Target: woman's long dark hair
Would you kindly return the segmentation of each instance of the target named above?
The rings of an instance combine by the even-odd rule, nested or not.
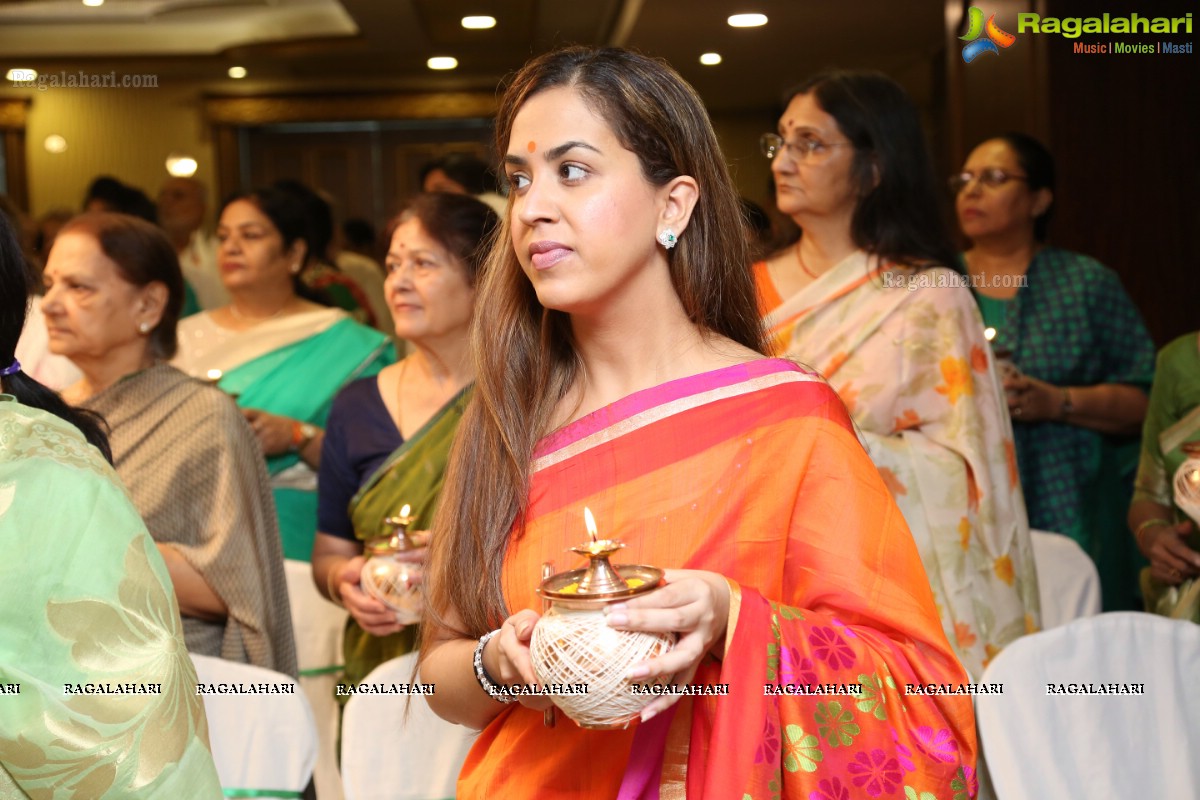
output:
[[[538,440],[547,433],[556,406],[569,391],[581,371],[568,314],[543,307],[517,259],[511,239],[509,219],[501,219],[480,284],[472,341],[477,373],[475,394],[458,431],[434,528],[426,589],[430,614],[440,620],[451,607],[458,612],[465,635],[480,636],[506,616],[500,570],[515,522],[519,533],[527,504],[533,452]],[[706,335],[726,338],[765,354],[766,344],[750,270],[749,248],[740,203],[704,105],[694,90],[666,63],[621,49],[572,47],[542,55],[528,63],[506,87],[496,122],[497,152],[506,154],[515,117],[528,99],[558,86],[574,90],[609,127],[622,145],[638,157],[643,179],[657,188],[684,174],[695,179],[701,190],[685,233],[667,258],[672,285],[690,322]]]
[[[887,261],[919,268],[942,265],[953,268],[958,258],[941,207],[942,199],[916,108],[903,88],[885,74],[869,71],[827,70],[813,76],[785,93],[785,105],[798,95],[812,93],[821,109],[833,117],[855,151],[852,175],[859,188],[859,198],[851,222],[851,235],[856,246]]]
[[[0,369],[6,368],[15,361],[15,350],[25,323],[31,287],[31,274],[23,256],[13,229],[4,215],[0,215],[0,286],[3,290],[0,294]],[[91,412],[70,407],[54,392],[19,370],[13,374],[0,377],[0,384],[5,392],[14,396],[24,405],[46,411],[73,425],[80,430],[88,442],[97,447],[110,463],[113,457],[100,418]]]

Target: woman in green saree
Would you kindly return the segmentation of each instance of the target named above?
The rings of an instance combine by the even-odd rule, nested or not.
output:
[[[194,377],[211,379],[237,399],[267,458],[285,558],[307,561],[312,551],[317,507],[316,478],[326,420],[335,393],[351,380],[373,375],[396,358],[389,338],[352,320],[343,310],[320,306],[300,280],[310,245],[304,206],[294,195],[275,189],[261,189],[228,199],[220,213],[218,266],[232,300],[229,305],[181,320],[175,366]]]
[[[1151,565],[1141,573],[1141,584],[1148,611],[1200,623],[1200,540],[1196,522],[1181,508],[1173,489],[1174,476],[1187,457],[1200,457],[1200,334],[1192,332],[1173,341],[1159,352],[1143,433],[1141,454],[1128,521],[1140,549]]]
[[[477,277],[488,239],[497,225],[497,216],[484,204],[468,196],[436,193],[417,196],[397,219],[386,260],[388,274],[385,289],[398,336],[412,343],[414,353],[375,376],[350,383],[334,400],[321,457],[317,537],[312,555],[313,579],[325,597],[350,611],[344,646],[346,682],[357,683],[382,662],[412,650],[416,627],[398,624],[395,614],[360,589],[364,543],[391,533],[384,520],[397,514],[404,504],[411,506],[412,530],[428,530],[441,491],[449,450],[474,380],[474,368],[469,355],[469,336]],[[414,559],[424,559],[424,549],[414,552]]]

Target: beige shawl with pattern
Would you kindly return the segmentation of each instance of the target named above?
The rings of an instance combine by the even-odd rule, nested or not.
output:
[[[192,379],[163,363],[127,377],[84,403],[107,420],[116,469],[156,542],[173,544],[228,607],[228,618],[220,623],[183,616],[183,630],[188,651],[268,668],[295,676],[297,667],[280,541],[269,481],[260,449],[236,405],[222,391]]]

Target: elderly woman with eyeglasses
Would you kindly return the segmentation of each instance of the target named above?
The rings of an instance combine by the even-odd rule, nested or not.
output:
[[[1016,470],[1011,428],[991,362],[978,311],[960,275],[950,269],[956,258],[940,214],[936,184],[915,108],[901,87],[880,73],[832,71],[817,75],[791,91],[776,133],[763,136],[763,153],[771,159],[779,210],[792,218],[803,232],[796,243],[755,266],[761,305],[777,352],[817,368],[841,396],[912,532],[941,614],[942,626],[963,665],[978,679],[989,659],[1011,640],[1038,627],[1040,618],[1029,531]]]
[[[1015,366],[1003,380],[1013,421],[1018,461],[1031,526],[1072,536],[1098,562],[1106,610],[1132,607],[1136,584],[1133,547],[1124,524],[1138,458],[1138,436],[1145,416],[1156,351],[1139,312],[1122,287],[1117,274],[1090,257],[1044,245],[1054,201],[1054,161],[1047,148],[1025,134],[1008,133],[981,143],[970,153],[960,173],[951,178],[959,224],[971,245],[962,257],[986,325],[994,331],[993,346]]]

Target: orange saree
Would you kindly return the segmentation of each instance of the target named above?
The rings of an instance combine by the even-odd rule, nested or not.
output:
[[[913,796],[965,800],[974,794],[975,732],[969,697],[905,695],[906,684],[959,684],[967,678],[945,639],[916,548],[892,497],[856,438],[842,403],[822,380],[787,361],[765,359],[667,383],[625,398],[548,436],[537,449],[526,531],[509,545],[502,581],[510,611],[541,608],[535,590],[545,560],[559,570],[578,566],[565,549],[586,538],[581,511],[586,504],[594,511],[604,533],[627,543],[618,561],[718,572],[734,587],[724,660],[704,662],[692,683],[729,684],[728,696],[683,698],[669,712],[623,731],[584,731],[560,714],[557,728],[544,728],[541,714],[519,706],[506,708],[481,734],[460,776],[458,797],[517,798],[800,798],[812,800]]]

